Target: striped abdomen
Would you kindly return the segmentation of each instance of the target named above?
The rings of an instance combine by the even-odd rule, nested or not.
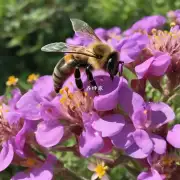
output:
[[[62,86],[65,80],[73,73],[74,69],[74,68],[77,64],[77,62],[72,58],[67,61],[66,62],[65,57],[61,58],[63,59],[60,59],[56,66],[55,66],[53,74],[54,88],[56,93],[58,93]]]

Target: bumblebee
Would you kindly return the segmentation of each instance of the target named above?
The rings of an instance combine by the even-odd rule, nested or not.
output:
[[[81,73],[80,68],[84,68],[89,82],[91,86],[97,86],[92,74],[92,70],[98,70],[103,69],[109,73],[112,80],[114,76],[118,73],[119,65],[124,63],[119,60],[119,56],[118,52],[113,50],[109,45],[101,41],[96,35],[91,27],[85,22],[78,19],[70,19],[72,24],[73,29],[76,34],[82,38],[87,38],[91,39],[93,43],[88,46],[88,47],[76,45],[72,45],[61,42],[52,43],[44,46],[40,50],[47,52],[56,52],[69,53],[59,60],[59,61],[55,67],[53,73],[54,88],[56,93],[58,93],[67,77],[74,73],[75,81],[77,88],[82,91],[84,90],[83,85],[81,78]]]

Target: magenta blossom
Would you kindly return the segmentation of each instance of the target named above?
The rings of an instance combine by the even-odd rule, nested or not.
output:
[[[35,133],[37,142],[41,145],[45,147],[49,147],[59,143],[62,138],[64,133],[64,129],[60,122],[59,121],[62,117],[59,109],[56,106],[58,100],[59,102],[59,98],[54,98],[53,100],[49,101],[41,97],[38,92],[33,90],[29,90],[26,94],[25,93],[17,103],[17,106],[25,118],[31,121],[40,121],[37,127],[37,129]],[[45,137],[47,138],[41,138],[43,137],[41,136]]]
[[[77,87],[75,86],[74,77],[72,76],[65,82],[62,90],[61,91],[62,95],[61,100],[63,107],[63,113],[67,120],[70,124],[70,126],[74,124],[79,126],[79,131],[75,133],[78,135],[79,139],[80,152],[83,156],[88,157],[97,152],[105,152],[104,148],[109,151],[109,146],[113,146],[107,139],[107,138],[111,139],[111,135],[112,136],[120,132],[125,125],[125,121],[123,116],[119,114],[113,112],[113,110],[118,104],[119,92],[124,83],[127,83],[123,78],[115,77],[113,82],[110,78],[109,74],[103,71],[96,71],[92,73],[99,88],[101,85],[101,90],[99,90],[99,95],[95,97],[95,91],[88,91],[87,86],[88,88],[88,82],[86,76],[82,76],[83,83],[86,90],[85,94],[77,90]],[[107,111],[112,111],[111,113]]]
[[[140,33],[136,33],[131,36],[126,38],[125,38],[118,42],[112,41],[112,44],[115,49],[120,52],[120,60],[124,62],[125,63],[130,63],[134,61],[138,58],[142,51],[146,46],[148,44],[149,40],[147,35],[144,35]]]
[[[125,87],[120,90],[123,95],[119,100],[122,107],[132,120],[135,130],[129,125],[124,128],[125,132],[121,132],[113,137],[113,144],[117,147],[121,148],[125,148],[127,153],[132,157],[137,158],[143,158],[147,157],[150,153],[154,151],[158,154],[163,154],[166,150],[166,141],[160,136],[153,133],[154,129],[158,128],[167,123],[171,121],[176,117],[172,109],[166,104],[161,102],[157,103],[146,103],[141,96],[134,92],[129,88],[124,86]],[[126,136],[125,141],[121,142],[120,137]]]
[[[135,70],[137,75],[139,79],[144,78],[146,78],[150,76],[163,76],[166,72],[171,62],[171,58],[168,53],[157,52],[153,57],[152,57],[147,60],[141,64],[135,67]]]

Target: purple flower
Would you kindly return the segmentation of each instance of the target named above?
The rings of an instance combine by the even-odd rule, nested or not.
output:
[[[33,167],[29,172],[20,172],[16,174],[16,175],[11,178],[11,180],[20,180],[18,179],[27,180],[33,180],[31,179],[37,180],[41,180],[41,179],[45,180],[49,180],[53,179],[53,172],[54,166],[55,166],[57,161],[56,157],[50,154],[49,154],[46,160],[43,164],[38,164],[38,166],[37,167]]]
[[[59,108],[58,110],[56,106],[56,104],[57,98],[52,99],[54,100],[49,101],[41,97],[38,91],[30,90],[28,92],[23,95],[17,103],[16,106],[19,111],[20,112],[22,113],[24,118],[30,120],[42,120],[40,119],[47,120],[55,120],[61,117]]]
[[[47,76],[42,76],[37,80],[33,86],[33,90],[39,93],[39,95],[43,98],[47,98],[45,99],[51,100],[53,99],[55,95],[53,81],[52,76],[46,75]]]
[[[103,71],[94,71],[93,76],[96,82],[98,87],[101,86],[102,88],[99,92],[99,96],[95,96],[96,92],[92,90],[88,91],[87,87],[88,87],[89,83],[88,82],[87,77],[82,75],[82,79],[84,87],[88,92],[83,93],[79,91],[75,85],[75,84],[73,75],[65,82],[61,91],[62,96],[61,97],[61,102],[63,106],[63,112],[67,120],[70,124],[70,126],[73,124],[79,125],[79,126],[83,130],[75,131],[79,138],[80,151],[83,156],[88,157],[97,152],[104,152],[104,149],[107,149],[109,152],[109,147],[113,146],[107,140],[107,138],[111,140],[111,136],[113,136],[121,131],[125,125],[125,121],[123,116],[112,112],[112,113],[106,115],[106,111],[113,110],[118,104],[118,99],[120,95],[119,93],[120,89],[123,85],[127,83],[126,79],[115,77],[113,82],[110,78],[109,74]]]
[[[147,78],[149,76],[162,76],[166,73],[168,68],[171,63],[171,58],[168,53],[166,53],[158,52],[152,57],[146,60],[146,61],[139,65],[135,67],[135,70],[137,75],[139,79],[143,78]]]
[[[166,22],[166,18],[162,16],[158,15],[154,15],[152,16],[148,16],[141,19],[134,24],[132,26],[129,30],[124,32],[124,35],[130,35],[135,32],[140,31],[146,31],[147,33],[151,33],[151,31],[153,28],[157,29],[162,27]]]
[[[160,127],[165,124],[171,121],[176,117],[172,109],[166,104],[161,102],[159,103],[148,103],[144,102],[141,96],[134,92],[126,86],[120,90],[123,95],[119,100],[121,106],[124,111],[129,114],[129,116],[132,120],[135,129],[133,129],[131,125],[127,124],[121,132],[112,137],[113,141],[113,144],[117,147],[126,149],[127,155],[128,153],[131,157],[138,158],[143,158],[147,157],[150,153],[154,151],[158,154],[163,154],[166,150],[166,141],[160,136],[152,133],[153,130]],[[121,140],[122,136],[126,137]]]
[[[178,138],[180,133],[180,125],[178,124],[176,125],[174,125],[170,131],[169,129],[167,136],[167,140],[172,146],[176,148],[180,148],[180,139]]]
[[[125,62],[126,63],[130,63],[134,61],[135,61],[142,51],[146,46],[148,44],[149,40],[147,35],[144,35],[140,33],[136,33],[131,36],[127,38],[122,39],[120,42],[113,45],[114,46],[116,50],[120,52],[120,60]]]
[[[2,109],[0,109],[0,143],[1,147],[0,158],[1,161],[0,170],[1,171],[8,167],[12,161],[15,156],[19,156],[22,158],[26,157],[26,153],[24,153],[24,147],[26,140],[26,135],[29,133],[33,132],[33,125],[31,122],[27,121],[24,121],[22,118],[21,120],[9,123],[6,119],[5,120],[3,114],[4,110],[2,105]]]

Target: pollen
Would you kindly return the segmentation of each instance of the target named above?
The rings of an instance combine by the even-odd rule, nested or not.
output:
[[[145,110],[143,112],[144,114],[148,114],[146,113],[149,111]]]
[[[157,29],[153,28],[151,32],[153,33],[151,34],[156,34],[157,33]]]
[[[171,22],[170,25],[170,27],[173,27],[177,24],[175,22]]]
[[[28,158],[27,160],[23,161],[20,162],[21,166],[28,167],[34,167],[35,164],[36,166],[37,160],[32,158]]]
[[[40,75],[36,74],[32,73],[34,74],[30,74],[27,79],[27,82],[32,83],[36,81],[39,77],[39,76]]]
[[[14,76],[9,76],[9,77],[6,83],[7,86],[15,86],[17,84],[18,80],[19,79]]]
[[[107,170],[108,170],[108,166],[105,166],[104,163],[104,162],[100,164],[97,164],[96,169],[95,167],[95,171],[100,179],[105,175]]]
[[[72,59],[72,55],[71,54],[67,54],[69,55],[64,56],[64,60],[67,62],[71,60]]]

